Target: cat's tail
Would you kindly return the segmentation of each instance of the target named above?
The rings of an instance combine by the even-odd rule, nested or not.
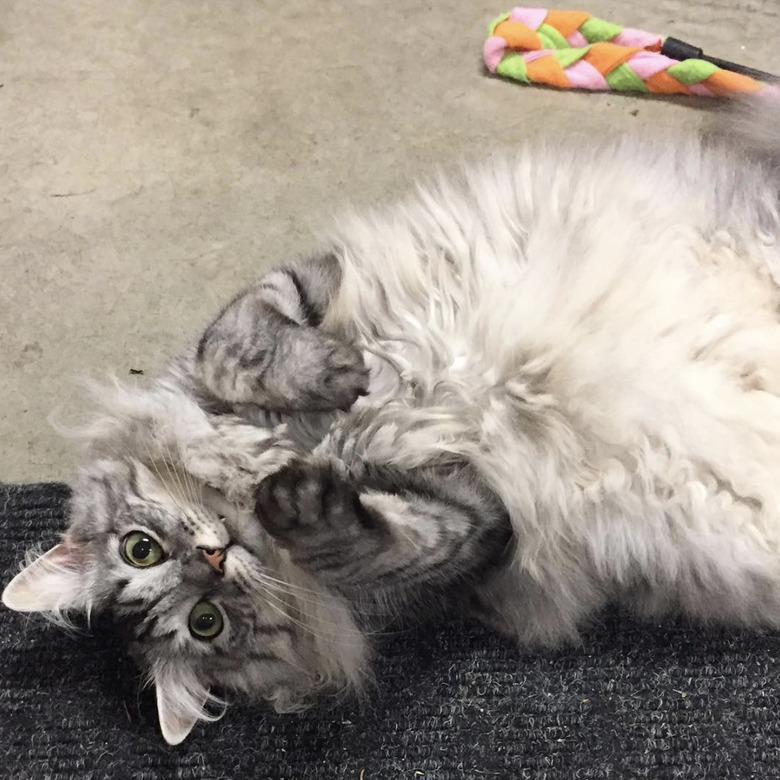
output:
[[[732,102],[727,110],[718,113],[712,131],[714,135],[729,142],[750,155],[767,159],[780,168],[780,85],[776,85],[756,96]]]

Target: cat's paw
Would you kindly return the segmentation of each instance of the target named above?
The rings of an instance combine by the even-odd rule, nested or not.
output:
[[[335,540],[345,541],[355,534],[369,530],[376,524],[373,515],[361,503],[358,491],[326,465],[294,463],[271,475],[260,484],[255,493],[255,515],[263,527],[286,546],[305,545],[324,545]]]
[[[234,505],[251,508],[254,490],[258,483],[269,475],[284,467],[300,455],[296,446],[287,436],[283,425],[271,430],[245,424],[240,418],[224,415],[213,419],[209,427],[198,434],[177,443],[177,449],[182,459],[182,464],[187,471],[205,484],[217,489]]]
[[[205,387],[218,398],[233,404],[252,404],[270,411],[288,412],[348,410],[368,389],[369,373],[360,351],[347,343],[313,328],[287,324],[282,328],[265,331],[250,342],[237,344],[227,339],[205,341],[200,350],[198,368]]]
[[[290,332],[290,342],[283,347],[277,388],[269,385],[268,390],[274,397],[273,402],[295,409],[317,411],[348,410],[359,397],[368,394],[369,371],[359,350],[348,344],[314,329],[298,328]]]

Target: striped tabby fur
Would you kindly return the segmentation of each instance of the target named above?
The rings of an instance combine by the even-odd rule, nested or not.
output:
[[[64,620],[69,610],[111,610],[128,629],[130,648],[156,685],[162,731],[169,743],[183,740],[217,688],[267,698],[280,710],[303,706],[317,689],[361,689],[370,660],[369,618],[449,606],[468,610],[523,642],[552,643],[571,638],[609,600],[654,617],[673,612],[700,619],[780,628],[780,112],[768,105],[764,115],[721,139],[635,139],[526,148],[511,162],[494,162],[385,211],[347,218],[321,255],[278,268],[235,298],[164,376],[145,389],[114,386],[97,390],[103,411],[80,432],[97,456],[74,485],[70,527],[60,545],[30,563],[5,590],[4,602],[14,609],[45,611]],[[136,530],[158,540],[163,556],[154,566],[135,568],[122,556],[123,539]],[[188,630],[195,605],[205,600],[218,608],[225,627],[208,641]]]

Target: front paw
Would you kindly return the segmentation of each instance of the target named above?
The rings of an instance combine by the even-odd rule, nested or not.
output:
[[[295,409],[317,411],[348,410],[358,398],[368,393],[369,371],[359,350],[348,344],[318,331],[306,328],[297,328],[288,332],[290,340],[283,351],[279,385],[275,394],[281,403]]]
[[[255,515],[263,527],[285,546],[325,544],[329,539],[338,538],[342,540],[373,527],[376,519],[361,503],[358,491],[337,475],[330,466],[301,463],[288,466],[264,480],[258,487],[255,494]]]
[[[284,428],[267,429],[245,424],[244,420],[228,415],[213,418],[209,427],[177,445],[185,469],[199,480],[223,493],[230,502],[248,508],[252,506],[253,494],[258,481],[284,467],[299,456],[296,445],[286,437]]]
[[[252,404],[268,411],[291,412],[347,410],[368,389],[369,372],[358,349],[313,327],[295,324],[288,319],[267,312],[261,322],[252,323],[251,334],[242,336],[241,323],[225,315],[206,332],[198,347],[196,358],[196,374],[206,390],[216,398],[231,404]]]

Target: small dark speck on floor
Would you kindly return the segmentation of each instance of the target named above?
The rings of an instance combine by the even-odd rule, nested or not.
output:
[[[129,374],[132,375],[144,375],[144,370],[142,369],[130,368],[129,370]]]
[[[635,116],[634,117],[638,116],[639,112],[639,109],[634,109],[629,112],[631,116]]]

